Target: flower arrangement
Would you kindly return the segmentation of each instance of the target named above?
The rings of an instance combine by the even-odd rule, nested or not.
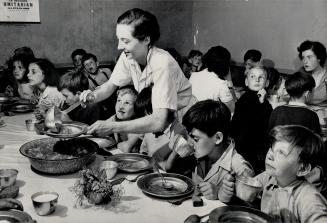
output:
[[[88,169],[84,169],[79,172],[80,178],[76,181],[75,185],[70,189],[75,195],[77,197],[76,206],[83,206],[84,199],[87,199],[90,204],[100,205],[104,205],[109,203],[113,199],[117,200],[122,196],[123,190],[121,187],[115,188],[113,186],[121,183],[121,181],[114,181],[110,182],[110,181],[106,179],[105,175],[104,175],[99,172],[92,170]]]

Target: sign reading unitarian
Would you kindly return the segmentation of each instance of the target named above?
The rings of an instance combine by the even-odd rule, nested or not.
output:
[[[39,0],[0,0],[0,22],[40,22],[39,5]]]

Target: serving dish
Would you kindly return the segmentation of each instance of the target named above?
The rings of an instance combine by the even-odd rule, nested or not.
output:
[[[75,172],[81,169],[88,164],[94,161],[96,152],[98,148],[97,144],[92,141],[85,138],[79,138],[67,140],[63,141],[57,138],[41,138],[43,139],[34,140],[25,144],[21,146],[20,151],[21,154],[26,157],[29,158],[32,168],[42,173],[51,174],[63,174]]]
[[[166,183],[170,184],[174,187],[168,188],[163,185],[162,179],[158,173],[151,173],[143,176],[137,181],[137,186],[147,195],[153,196],[158,198],[162,198],[166,199],[175,198],[188,195],[194,191],[195,187],[193,181],[189,178],[185,176],[179,174],[171,173],[161,173],[165,179]]]
[[[32,222],[33,219],[32,219],[30,215],[25,212],[16,210],[10,210],[8,211],[0,211],[0,222]]]
[[[209,217],[209,221],[210,223],[233,222],[238,222],[257,223],[270,223],[275,222],[273,218],[266,214],[258,210],[249,207],[239,206],[224,206],[215,209],[210,213]]]
[[[111,160],[117,162],[118,164],[118,169],[124,172],[134,173],[148,170],[152,168],[152,158],[149,156],[141,154],[135,153],[122,153],[124,154],[119,154],[113,155],[107,158],[107,160]]]
[[[85,133],[85,126],[83,126],[71,123],[63,123],[65,124],[60,124],[60,130],[57,132],[52,131],[54,130],[48,129],[44,132],[47,135],[55,138],[68,139],[77,137]]]

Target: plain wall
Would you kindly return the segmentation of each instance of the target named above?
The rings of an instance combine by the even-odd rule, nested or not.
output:
[[[174,48],[182,54],[186,54],[192,45],[192,24],[193,0],[174,1],[168,0],[58,0],[40,0],[40,17],[41,23],[0,23],[0,67],[13,54],[13,50],[22,46],[30,46],[37,57],[46,57],[56,64],[65,63],[71,63],[70,55],[73,50],[77,48],[82,48],[95,54],[100,61],[113,61],[118,54],[117,47],[117,41],[115,33],[115,27],[118,16],[127,10],[136,7],[148,10],[156,15],[161,29],[161,37],[157,45],[163,48],[169,47]]]
[[[193,47],[206,52],[211,46],[222,45],[230,50],[233,59],[238,62],[243,62],[243,57],[246,50],[254,48],[260,50],[263,54],[263,58],[270,59],[275,63],[275,67],[290,70],[294,70],[300,68],[300,62],[297,56],[297,48],[303,41],[308,39],[322,42],[327,47],[327,0],[210,0],[195,0],[193,14],[193,33],[196,37],[196,45]]]

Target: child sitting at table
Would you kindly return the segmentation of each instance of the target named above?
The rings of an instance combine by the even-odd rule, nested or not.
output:
[[[246,160],[250,162],[256,172],[259,173],[264,170],[264,158],[267,150],[265,148],[265,136],[266,136],[269,118],[272,111],[272,107],[266,98],[266,93],[265,88],[268,84],[267,70],[263,67],[255,67],[250,69],[246,76],[245,83],[247,87],[246,91],[235,104],[235,111],[232,120],[232,134],[231,134],[235,141],[237,150]]]
[[[296,72],[287,79],[285,83],[286,90],[290,97],[290,100],[287,105],[283,105],[278,107],[274,109],[269,119],[268,132],[274,127],[278,125],[287,125],[292,124],[301,125],[308,128],[314,132],[320,135],[321,131],[318,115],[313,111],[307,107],[306,103],[306,99],[308,95],[312,90],[315,86],[315,81],[311,75],[299,72]]]
[[[189,146],[187,142],[187,132],[183,125],[179,122],[174,112],[170,112],[168,119],[168,125],[163,132],[155,133],[147,133],[144,135],[142,143],[140,148],[140,152],[148,155],[152,157],[157,161],[161,168],[168,172],[178,173],[189,176],[191,175],[191,168],[195,163],[194,157],[187,157],[194,152]],[[152,86],[145,88],[139,93],[135,105],[137,113],[144,116],[152,114],[152,104],[151,100],[152,92]]]
[[[254,177],[263,185],[263,191],[261,201],[261,210],[275,218],[277,222],[327,222],[327,201],[314,186],[305,180],[304,178],[319,162],[324,154],[324,146],[322,140],[319,136],[303,126],[290,125],[288,126],[276,126],[270,133],[271,146],[267,154],[265,162],[266,171]],[[231,198],[235,193],[234,183],[235,179],[231,174],[226,174],[223,185],[225,198]]]
[[[193,71],[194,72],[198,72],[202,70],[203,69],[202,58],[203,54],[201,51],[197,50],[191,50],[188,55],[188,57],[186,63],[183,64],[183,71],[185,76],[189,79]]]
[[[115,106],[115,110],[116,114],[112,116],[107,120],[111,121],[125,121],[134,119],[137,116],[135,112],[135,103],[137,96],[137,92],[132,85],[128,85],[119,88],[117,92],[117,100]],[[117,143],[118,141],[117,148],[124,152],[138,152],[141,139],[140,139],[138,134],[124,133],[114,133],[114,137]]]
[[[249,49],[251,50],[247,50],[247,51],[244,55],[243,61],[244,61],[245,70],[244,74],[246,75],[248,71],[252,68],[260,65],[261,61],[262,54],[259,50],[253,49]]]
[[[231,114],[227,106],[222,102],[210,100],[205,100],[197,103],[190,108],[183,117],[183,124],[187,129],[189,136],[189,143],[194,149],[194,155],[197,160],[197,165],[193,171],[192,176],[193,181],[197,184],[200,191],[207,199],[223,199],[221,192],[220,192],[224,177],[228,172],[233,171],[239,175],[243,174],[247,176],[253,176],[254,174],[251,166],[235,149],[234,142],[229,136],[229,130]]]
[[[81,92],[88,89],[89,85],[88,79],[81,71],[77,70],[78,71],[71,71],[65,74],[61,77],[59,82],[58,89],[62,94],[65,98],[65,103],[69,106],[79,102],[79,96]],[[97,120],[101,119],[102,115],[101,106],[95,103],[94,104],[90,104],[79,106],[70,112],[68,113],[68,117],[63,117],[66,121],[70,120],[81,122],[90,125],[97,121]]]

